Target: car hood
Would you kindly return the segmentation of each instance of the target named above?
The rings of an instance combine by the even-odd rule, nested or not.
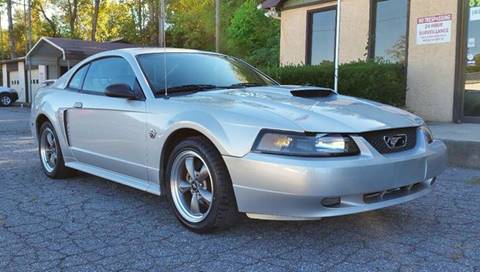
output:
[[[419,117],[398,108],[367,100],[340,95],[329,89],[295,86],[282,86],[251,87],[242,89],[232,89],[217,91],[201,92],[181,98],[196,103],[207,104],[209,109],[221,107],[233,111],[238,111],[255,119],[271,116],[279,117],[294,123],[299,130],[310,132],[344,132],[357,133],[375,130],[409,127],[423,125],[423,120]]]

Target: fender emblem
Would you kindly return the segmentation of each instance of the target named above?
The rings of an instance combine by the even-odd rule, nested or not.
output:
[[[149,137],[153,139],[156,137],[157,133],[155,129],[150,129],[148,133]]]

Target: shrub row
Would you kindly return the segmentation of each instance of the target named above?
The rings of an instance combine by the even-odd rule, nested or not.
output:
[[[380,63],[371,61],[360,61],[341,65],[339,68],[339,93],[368,99],[392,105],[401,107],[405,105],[406,88],[406,72],[403,64]],[[334,65],[330,63],[325,63],[320,65],[304,66],[294,66],[272,67],[263,69],[263,71],[282,84],[289,85],[308,85],[333,88],[334,82]]]

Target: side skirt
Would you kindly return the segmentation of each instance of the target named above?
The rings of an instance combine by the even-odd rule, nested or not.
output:
[[[68,167],[71,168],[94,175],[112,181],[131,187],[150,193],[157,195],[160,195],[161,193],[159,184],[154,184],[147,181],[135,178],[101,168],[93,166],[83,163],[74,161],[76,162],[69,162],[64,164]]]

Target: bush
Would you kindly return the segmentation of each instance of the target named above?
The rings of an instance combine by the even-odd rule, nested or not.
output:
[[[404,65],[400,64],[396,64],[359,61],[341,65],[339,69],[339,93],[352,96],[364,98],[392,105],[401,107],[405,105],[406,88],[406,73]],[[292,66],[276,67],[263,69],[265,73],[269,75],[282,84],[291,85],[308,85],[333,88],[334,82],[334,65],[331,63],[325,63],[320,65],[306,66]]]

